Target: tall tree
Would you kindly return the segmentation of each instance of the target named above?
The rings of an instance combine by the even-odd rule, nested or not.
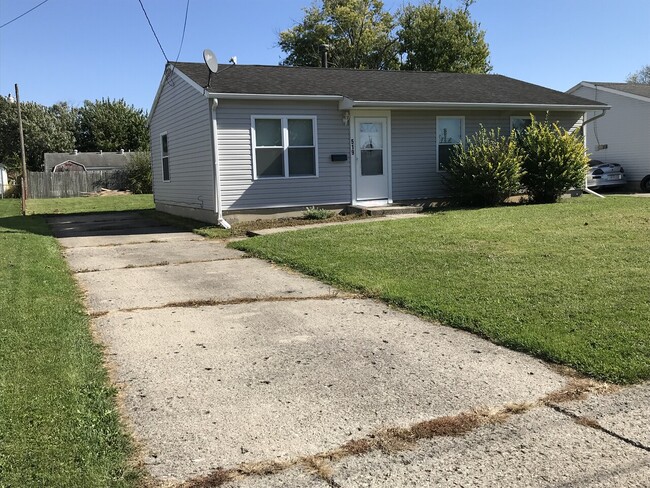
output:
[[[493,69],[489,62],[489,47],[485,40],[485,33],[477,22],[472,21],[469,8],[475,0],[465,0],[460,8],[452,9],[442,6],[442,1],[438,0],[416,6],[406,5],[399,14],[397,37],[400,43],[400,49],[406,59],[401,69],[448,72],[487,73]]]
[[[382,0],[322,0],[320,6],[316,4],[304,9],[305,15],[302,21],[290,29],[280,33],[278,44],[287,55],[281,64],[295,66],[322,66],[322,45],[328,45],[329,64],[333,67],[360,69],[397,69],[399,65],[397,42],[392,34],[395,25],[393,16],[385,10]]]
[[[68,151],[74,148],[75,142],[72,129],[73,123],[73,118],[66,104],[57,104],[51,107],[47,107],[33,102],[21,102],[26,157],[28,169],[32,171],[38,171],[43,169],[44,152]],[[10,102],[8,98],[0,96],[0,163],[16,173],[20,165],[20,145],[16,102]]]
[[[137,151],[149,150],[149,132],[146,113],[141,109],[137,109],[131,105],[127,105],[124,99],[115,100],[103,99],[93,102],[85,100],[83,107],[79,108],[76,127],[77,148],[83,151],[117,151],[121,149]]]
[[[626,80],[627,83],[650,84],[650,64],[644,66],[636,72],[629,75]]]

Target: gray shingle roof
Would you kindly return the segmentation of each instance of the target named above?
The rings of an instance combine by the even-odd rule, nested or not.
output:
[[[498,104],[595,106],[600,103],[504,76],[496,75],[402,71],[387,71],[251,65],[220,65],[217,73],[211,77],[211,83],[208,89],[211,93],[282,95],[334,95],[346,97],[356,102],[382,102]],[[200,86],[205,87],[208,80],[208,68],[202,63],[178,63],[172,64]]]
[[[645,84],[623,83],[597,82],[587,82],[597,86],[602,87],[613,89],[623,92],[636,95],[645,97],[650,99],[650,85]]]

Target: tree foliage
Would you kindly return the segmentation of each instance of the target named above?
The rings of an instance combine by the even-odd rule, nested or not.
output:
[[[437,2],[425,3],[416,6],[408,5],[403,8],[399,15],[397,36],[400,43],[400,50],[406,58],[401,68],[407,70],[473,73],[488,73],[492,68],[489,62],[489,48],[485,40],[485,31],[481,30],[478,23],[472,21],[468,9],[473,0],[466,0],[463,7],[454,10],[442,6],[440,0]]]
[[[646,84],[650,84],[650,64],[644,66],[636,72],[632,73],[627,77],[626,81],[627,83]]]
[[[304,9],[305,15],[302,21],[293,27],[279,34],[279,46],[288,55],[281,64],[293,66],[322,66],[322,46],[327,44],[329,63],[332,67],[362,69],[396,69],[399,65],[396,40],[392,34],[396,23],[393,16],[385,10],[382,0],[323,0],[320,6],[315,4]]]
[[[416,6],[407,5],[394,15],[385,10],[382,0],[322,0],[303,10],[305,17],[292,28],[280,33],[278,44],[287,55],[282,65],[318,67],[322,65],[322,46],[327,44],[330,65],[334,67],[360,69],[394,69],[481,73],[488,73],[491,69],[489,62],[489,48],[485,40],[485,32],[472,20],[468,9],[474,0],[464,0],[460,8],[452,9],[442,6],[440,0]]]
[[[83,107],[79,109],[76,127],[76,136],[77,148],[82,151],[117,151],[121,149],[137,151],[149,150],[149,135],[146,115],[143,110],[127,105],[123,99],[115,100],[103,99],[93,102],[86,100]]]
[[[43,169],[44,152],[66,152],[76,148],[83,151],[149,150],[149,133],[145,112],[128,105],[122,100],[113,101],[103,99],[95,102],[86,101],[81,108],[71,107],[65,103],[58,103],[49,107],[33,102],[21,102],[21,108],[27,165],[30,171],[39,171]],[[20,144],[16,102],[10,102],[8,97],[0,97],[0,163],[6,166],[13,176],[20,172]]]
[[[74,148],[73,119],[70,108],[64,103],[56,104],[50,108],[33,102],[21,102],[21,109],[27,166],[30,171],[38,171],[43,169],[43,156],[45,152],[67,151]],[[0,163],[6,166],[14,175],[18,173],[21,165],[18,116],[16,103],[0,96]]]

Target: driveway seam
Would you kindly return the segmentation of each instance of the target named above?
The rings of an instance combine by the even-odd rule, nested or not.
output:
[[[247,297],[222,300],[211,299],[199,300],[191,300],[180,302],[171,302],[161,305],[142,307],[135,307],[112,310],[93,311],[89,315],[94,318],[104,316],[111,313],[122,312],[131,312],[155,310],[167,308],[191,308],[217,306],[224,306],[250,303],[271,302],[280,302],[284,301],[291,302],[317,300],[330,300],[339,299],[343,300],[364,298],[357,295],[349,294],[332,293],[327,295],[303,296],[278,296],[256,297]]]
[[[217,259],[193,260],[189,260],[177,262],[171,262],[163,261],[156,263],[141,265],[130,265],[118,267],[101,269],[83,269],[73,272],[76,274],[80,274],[96,272],[117,271],[115,270],[136,269],[168,266],[171,267],[181,265],[199,263],[205,263],[227,261],[243,259],[250,259],[250,255],[245,255],[234,257],[229,257]]]
[[[325,481],[331,487],[341,487],[334,479],[330,463],[337,462],[352,456],[362,456],[373,451],[396,452],[416,448],[418,441],[440,437],[456,437],[463,436],[483,426],[502,424],[513,416],[525,414],[533,410],[546,407],[559,408],[558,412],[567,414],[556,403],[550,403],[549,398],[553,398],[559,402],[572,402],[577,394],[581,399],[606,392],[611,388],[609,384],[586,380],[571,379],[566,385],[559,390],[545,395],[532,402],[510,402],[497,407],[475,407],[453,415],[436,417],[416,423],[406,427],[392,427],[380,429],[364,437],[350,440],[338,447],[317,454],[300,456],[295,458],[242,463],[234,468],[218,468],[210,473],[192,478],[175,486],[179,488],[199,488],[216,487],[252,476],[267,476],[274,475],[292,468],[303,469]]]
[[[578,424],[582,426],[591,428],[602,432],[634,447],[645,451],[650,452],[650,446],[647,446],[639,442],[624,436],[603,426],[594,419],[585,416],[581,416],[575,413],[570,410],[553,403],[548,403],[547,406],[555,411],[560,413],[574,420]]]

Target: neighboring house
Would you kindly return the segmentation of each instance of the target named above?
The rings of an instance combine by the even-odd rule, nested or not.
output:
[[[131,159],[134,153],[122,151],[114,152],[79,152],[75,150],[69,153],[44,153],[45,172],[87,171],[109,171],[123,168]]]
[[[203,63],[168,63],[149,115],[155,203],[158,210],[226,225],[225,219],[239,220],[236,214],[313,206],[358,204],[377,205],[406,200],[439,198],[447,195],[443,179],[450,148],[478,130],[481,125],[508,133],[512,127],[526,125],[531,113],[543,120],[548,110],[550,118],[568,129],[579,129],[585,112],[607,107],[603,104],[499,75],[485,75],[241,65],[220,66],[208,87],[208,69]]]
[[[611,109],[602,117],[595,120],[588,125],[585,135],[587,150],[591,158],[609,163],[619,163],[623,166],[629,184],[638,189],[639,183],[645,176],[650,174],[650,85],[623,83],[583,82],[568,90],[568,93],[610,105]],[[590,118],[600,114],[600,111],[587,114]]]

